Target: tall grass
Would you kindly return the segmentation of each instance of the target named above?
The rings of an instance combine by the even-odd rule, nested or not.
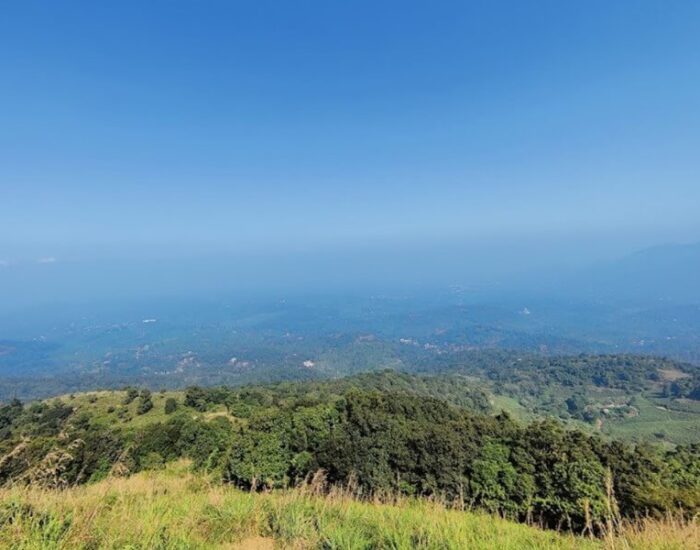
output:
[[[349,493],[337,490],[321,496],[313,489],[257,494],[245,493],[189,473],[183,463],[158,472],[146,472],[127,478],[111,478],[95,484],[63,490],[46,490],[24,486],[0,490],[0,547],[16,549],[156,549],[261,548],[274,546],[279,548],[366,549],[375,548],[398,549],[584,549],[588,548],[651,549],[700,548],[700,533],[697,523],[668,518],[665,522],[648,520],[621,528],[621,532],[601,540],[577,537],[518,524],[485,514],[450,510],[436,502],[406,499],[389,504],[382,502],[363,502],[353,499]]]

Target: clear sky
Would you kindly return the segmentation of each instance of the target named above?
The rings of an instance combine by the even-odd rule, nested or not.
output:
[[[358,2],[176,1],[65,2],[5,1],[0,9],[0,260],[6,264],[29,257],[49,263],[80,251],[126,250],[136,255],[159,249],[185,254],[199,250],[284,251],[460,242],[481,244],[556,239],[605,244],[616,241],[631,249],[665,241],[700,241],[700,2],[669,1]]]

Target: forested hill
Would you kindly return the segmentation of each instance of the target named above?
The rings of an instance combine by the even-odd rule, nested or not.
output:
[[[700,441],[700,366],[659,357],[627,354],[553,356],[492,350],[488,351],[460,351],[417,360],[411,364],[412,372],[466,377],[475,381],[493,396],[497,407],[504,408],[523,420],[551,416],[613,436],[627,439],[679,443],[695,443]]]
[[[413,384],[410,377],[383,373],[335,382],[235,388],[191,388],[183,392],[152,393],[147,390],[104,391],[65,397],[25,405],[16,401],[0,408],[0,484],[29,484],[46,487],[64,487],[161,467],[182,457],[191,460],[194,468],[223,483],[254,490],[292,486],[322,471],[328,485],[354,484],[361,495],[385,493],[435,497],[520,520],[533,519],[547,526],[597,530],[614,516],[656,515],[678,507],[692,514],[700,510],[700,445],[678,446],[672,450],[605,440],[550,420],[521,424],[503,413],[493,416],[458,407],[431,396],[447,390],[441,378],[424,378]],[[481,397],[478,389],[472,399],[478,411]]]

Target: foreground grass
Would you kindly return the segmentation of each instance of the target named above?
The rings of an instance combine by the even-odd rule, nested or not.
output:
[[[484,514],[449,510],[435,503],[411,500],[392,505],[356,501],[343,494],[319,496],[300,490],[267,494],[251,494],[208,482],[204,478],[191,475],[182,464],[160,472],[143,473],[127,478],[117,478],[60,492],[21,487],[0,490],[0,547],[18,549],[169,549],[250,548],[399,549],[534,549],[638,548],[675,549],[700,547],[700,532],[696,523],[649,522],[604,541],[581,538],[518,524]]]

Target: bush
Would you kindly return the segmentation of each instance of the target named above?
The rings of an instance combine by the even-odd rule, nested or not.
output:
[[[153,403],[150,397],[145,398],[141,397],[137,410],[137,414],[141,415],[145,414],[150,411],[153,407]]]
[[[127,405],[134,401],[138,396],[138,390],[132,387],[127,387],[126,389],[125,387],[126,395],[124,399],[122,404]]]
[[[176,399],[175,399],[171,397],[166,400],[164,410],[165,410],[165,414],[171,414],[176,411],[176,410],[178,406]]]

